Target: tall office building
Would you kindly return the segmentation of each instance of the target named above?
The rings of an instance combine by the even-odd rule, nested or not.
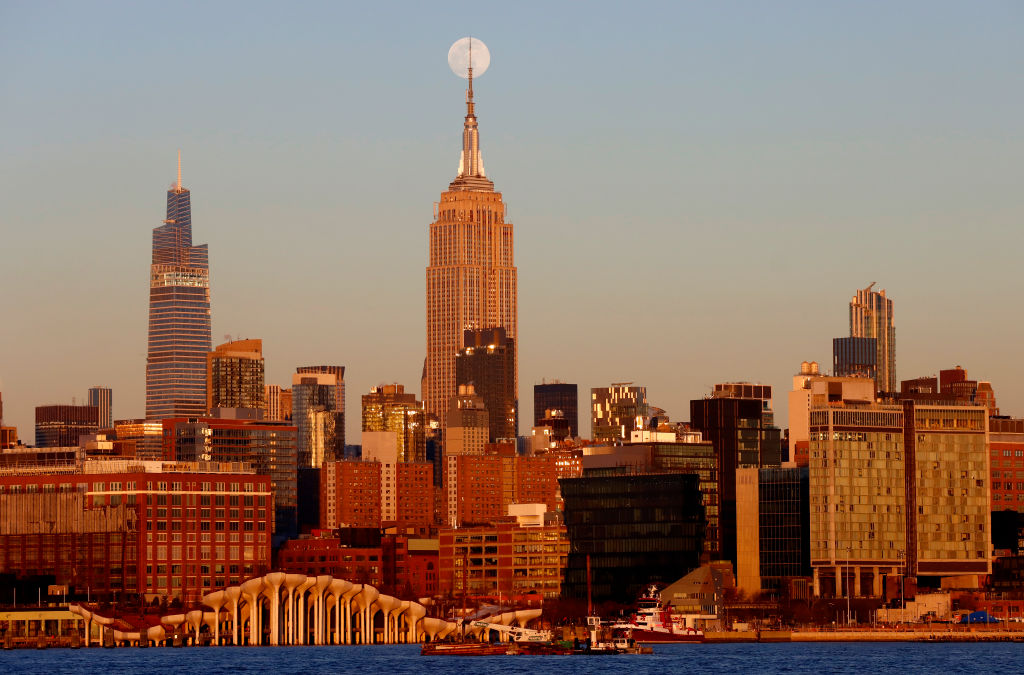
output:
[[[207,245],[192,246],[190,191],[182,187],[179,153],[177,181],[167,193],[166,219],[163,224],[153,230],[150,290],[148,351],[146,371],[146,419],[160,419],[178,416],[195,417],[206,414],[206,354],[212,348],[211,330],[208,253]]]
[[[543,426],[551,424],[551,419],[562,419],[566,421],[568,429],[566,434],[570,437],[575,438],[579,436],[578,388],[576,384],[564,383],[556,380],[534,385],[534,426]]]
[[[702,432],[704,440],[711,441],[715,449],[720,490],[720,549],[723,558],[736,563],[737,518],[736,513],[736,469],[741,468],[754,468],[780,466],[782,451],[781,431],[774,426],[774,414],[771,402],[772,391],[770,386],[745,383],[716,384],[710,398],[691,401],[691,426]]]
[[[292,421],[298,430],[297,445],[298,465],[300,469],[319,468],[325,459],[336,459],[344,456],[345,435],[344,428],[345,419],[344,408],[344,366],[310,366],[298,368],[292,379],[292,398],[293,410]]]
[[[265,385],[265,392],[264,396],[265,404],[265,418],[269,420],[286,421],[290,421],[292,417],[292,394],[291,389],[282,389],[280,385]]]
[[[649,410],[645,387],[633,386],[631,382],[614,383],[608,387],[592,388],[592,436],[595,441],[611,441],[629,439],[631,431],[643,428]]]
[[[466,330],[464,334],[464,348],[460,349],[456,357],[456,385],[473,385],[476,391],[483,399],[489,414],[489,439],[492,443],[502,439],[514,439],[518,434],[518,402],[516,398],[515,379],[516,352],[514,340],[507,337],[505,329],[499,327],[479,330]]]
[[[851,300],[849,308],[851,338],[873,338],[875,342],[875,358],[874,362],[876,387],[879,392],[893,393],[897,391],[896,382],[895,351],[896,347],[895,330],[893,322],[893,301],[887,298],[884,289],[877,292],[873,291],[874,281],[867,287],[858,291]]]
[[[513,257],[513,225],[506,221],[506,209],[500,192],[495,192],[493,182],[486,177],[481,156],[473,96],[472,68],[470,66],[462,149],[458,174],[434,206],[434,222],[430,225],[429,264],[426,270],[427,339],[423,394],[426,412],[436,417],[441,428],[445,430],[449,403],[456,392],[456,355],[464,346],[464,330],[503,327],[510,339],[517,340],[517,273]],[[515,365],[514,391],[518,400],[518,369]]]
[[[265,409],[264,362],[262,351],[262,340],[256,339],[230,341],[218,346],[206,355],[207,407],[209,411],[219,408]]]
[[[88,405],[97,407],[98,411],[98,425],[100,429],[113,429],[112,408],[112,389],[98,386],[89,388],[88,393]]]
[[[394,432],[396,436],[398,462],[426,462],[426,447],[424,417],[422,403],[416,399],[415,394],[405,393],[403,384],[390,384],[372,388],[368,394],[362,396],[362,432]]]

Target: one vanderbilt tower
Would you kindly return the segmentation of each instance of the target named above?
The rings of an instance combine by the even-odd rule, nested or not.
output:
[[[451,399],[456,393],[455,355],[464,346],[464,330],[503,327],[508,338],[517,338],[517,275],[513,255],[513,225],[505,220],[506,211],[501,194],[486,176],[482,159],[473,96],[473,76],[482,74],[488,66],[490,58],[486,46],[479,40],[463,37],[452,46],[448,59],[453,71],[468,80],[465,117],[458,174],[434,206],[434,221],[430,226],[429,264],[426,270],[427,355],[424,371],[423,394],[426,411],[436,416],[442,429],[446,428],[446,414]],[[516,396],[518,392],[518,363],[515,367]]]
[[[161,225],[153,230],[150,287],[148,350],[146,370],[146,418],[161,419],[173,417],[198,417],[206,414],[206,353],[211,351],[211,329],[208,252],[207,245],[192,246],[190,192],[183,187],[181,179],[181,160],[179,152],[177,181],[167,192],[166,218]]]

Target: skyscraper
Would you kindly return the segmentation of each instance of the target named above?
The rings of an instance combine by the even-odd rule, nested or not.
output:
[[[430,227],[429,265],[426,270],[427,349],[423,396],[427,413],[435,416],[444,430],[450,400],[456,393],[455,361],[457,352],[464,346],[464,330],[503,327],[509,338],[517,339],[517,273],[513,258],[513,225],[505,221],[506,211],[500,192],[495,192],[493,182],[486,177],[481,156],[473,96],[472,63],[470,62],[462,148],[458,174],[434,206],[434,221]],[[518,399],[518,365],[514,369],[515,394]]]
[[[874,375],[878,392],[896,393],[895,348],[896,344],[893,320],[893,301],[887,298],[884,289],[878,292],[872,291],[875,281],[867,287],[857,291],[857,295],[852,298],[849,306],[850,326],[850,338],[874,338],[876,351]]]
[[[98,407],[87,405],[47,405],[35,407],[35,446],[40,447],[63,447],[78,446],[79,436],[97,433]]]
[[[192,246],[190,191],[182,187],[180,156],[179,152],[177,181],[167,193],[166,218],[163,225],[153,229],[150,289],[148,352],[146,371],[146,417],[151,420],[175,417],[197,417],[206,414],[206,354],[211,348],[211,330],[208,253],[207,245]]]
[[[319,468],[325,459],[336,459],[344,456],[345,430],[343,366],[310,366],[297,368],[292,381],[293,422],[297,429],[297,447],[298,465],[299,469]]]
[[[98,425],[100,429],[113,429],[112,410],[112,389],[98,386],[89,388],[88,393],[88,405],[98,407]]]
[[[507,337],[505,328],[498,327],[480,330],[466,330],[464,334],[464,348],[459,350],[456,359],[456,385],[473,385],[476,391],[483,399],[489,414],[489,440],[493,443],[501,439],[515,439],[518,433],[518,402],[516,398],[515,383],[516,350],[515,341]]]
[[[217,408],[242,408],[263,410],[265,406],[264,371],[264,361],[262,353],[262,339],[231,341],[218,346],[206,355],[207,381],[207,407],[210,412]]]

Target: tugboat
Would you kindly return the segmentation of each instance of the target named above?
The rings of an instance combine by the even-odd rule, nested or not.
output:
[[[640,643],[704,642],[704,636],[702,631],[686,626],[683,618],[672,614],[671,610],[662,608],[656,586],[652,585],[638,601],[635,613],[628,620],[610,624],[611,629],[631,631],[633,640]]]

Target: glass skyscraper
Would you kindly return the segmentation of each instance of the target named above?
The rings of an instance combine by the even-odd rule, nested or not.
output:
[[[167,193],[166,219],[163,224],[153,230],[150,288],[148,353],[146,371],[146,419],[161,419],[173,417],[198,417],[206,414],[206,354],[212,349],[211,329],[208,252],[207,245],[192,246],[190,192],[182,186],[179,154],[178,180]]]

